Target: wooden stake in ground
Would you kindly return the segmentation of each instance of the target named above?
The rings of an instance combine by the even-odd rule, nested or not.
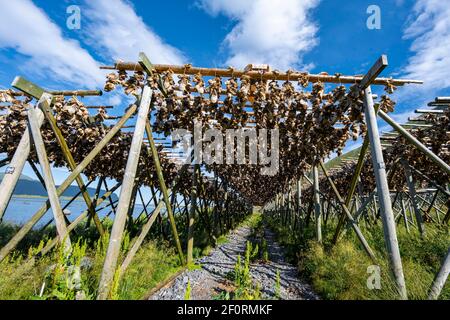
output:
[[[139,108],[138,115],[126,167],[115,218],[111,233],[110,240],[101,276],[99,287],[99,291],[97,299],[103,300],[109,298],[112,283],[116,270],[117,262],[120,252],[125,224],[134,184],[140,155],[147,118],[149,113],[152,91],[149,86],[144,86]]]
[[[9,172],[4,175],[0,185],[0,222],[6,209],[15,187],[19,179],[30,152],[30,133],[29,128],[26,128],[24,132],[17,148],[10,162],[8,167],[10,168]],[[37,125],[39,129],[43,122],[44,118],[43,113],[37,113]]]
[[[408,162],[403,159],[402,158],[401,162],[403,166],[406,180],[411,201],[418,226],[419,231],[422,237],[425,235],[425,230],[421,213],[418,208],[416,198],[415,185],[414,181]]]
[[[313,176],[314,198],[314,204],[316,223],[316,234],[317,240],[320,244],[322,241],[322,237],[321,222],[322,218],[320,201],[319,184],[319,176],[317,167],[316,164],[313,168]]]
[[[197,200],[197,165],[193,165],[193,171],[192,175],[193,183],[191,193],[191,204],[189,214],[188,230],[187,245],[187,262],[188,264],[192,263],[193,259],[193,242],[194,244],[193,231],[194,219],[196,210]]]
[[[37,113],[41,113],[42,106],[43,107],[49,107],[53,97],[49,94],[44,93],[41,97],[36,106],[29,109],[28,112],[29,129],[32,134],[34,144],[43,173],[43,176],[46,188],[53,213],[57,231],[61,242],[64,242],[65,249],[66,253],[70,252],[71,246],[70,239],[67,232],[67,228],[61,206],[59,200],[49,162],[40,130],[39,122]],[[39,105],[44,104],[44,106]]]
[[[163,199],[160,199],[154,211],[151,215],[147,222],[143,225],[141,232],[132,246],[124,260],[120,268],[120,275],[119,277],[123,275],[126,269],[127,269],[133,258],[142,244],[151,227],[159,214],[164,205]]]
[[[369,256],[374,262],[376,261],[375,256],[374,254],[358,226],[355,220],[354,220],[343,199],[340,195],[335,185],[332,180],[328,174],[328,173],[322,162],[320,162],[320,165],[324,174],[326,177],[341,206],[358,238],[363,246],[364,249]]]
[[[180,259],[180,261],[183,265],[186,263],[181,246],[171,205],[161,167],[158,154],[154,140],[151,126],[149,120],[147,119],[145,124],[145,128],[151,151],[160,187],[166,206],[167,212],[174,237],[175,242]],[[153,72],[153,66],[148,58],[142,51],[139,55],[139,63],[149,76],[152,76]],[[161,83],[161,79],[159,76],[159,81],[158,85],[160,90],[165,96],[167,95],[166,91],[164,87]]]
[[[407,294],[397,237],[394,216],[391,203],[389,187],[387,181],[385,165],[380,142],[376,117],[370,86],[365,89],[364,100],[364,106],[372,157],[372,161],[376,180],[377,190],[381,211],[385,240],[390,260],[391,268],[395,278],[398,291],[402,299],[407,299]]]
[[[449,249],[444,260],[442,265],[433,283],[428,296],[428,299],[437,299],[439,296],[445,284],[450,272],[450,249]]]

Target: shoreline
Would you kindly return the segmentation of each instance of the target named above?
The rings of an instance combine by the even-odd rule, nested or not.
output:
[[[48,199],[48,197],[46,196],[34,195],[30,195],[20,194],[18,195],[14,194],[11,196],[11,200],[13,198],[25,199],[29,198],[27,199]],[[63,200],[70,200],[73,198],[69,196],[60,196],[59,198]],[[83,200],[83,198],[84,197],[80,196],[76,198],[75,201],[79,200]]]

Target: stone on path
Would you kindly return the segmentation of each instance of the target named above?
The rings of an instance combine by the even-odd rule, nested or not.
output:
[[[196,260],[202,267],[201,269],[187,270],[181,274],[170,283],[152,295],[149,300],[177,300],[184,299],[188,281],[191,283],[191,300],[211,300],[222,291],[229,291],[230,287],[230,282],[227,278],[227,274],[234,271],[234,267],[237,260],[238,255],[244,256],[247,239],[250,235],[251,231],[250,227],[240,227],[228,236],[228,242],[217,247],[209,255]],[[273,299],[275,295],[276,279],[277,269],[280,273],[280,299],[294,300],[317,299],[317,297],[308,285],[298,278],[298,273],[296,267],[284,261],[283,248],[276,243],[274,234],[265,228],[265,238],[267,242],[270,262],[264,263],[252,263],[250,267],[250,272],[254,283],[259,283],[261,288],[262,298],[267,299]]]

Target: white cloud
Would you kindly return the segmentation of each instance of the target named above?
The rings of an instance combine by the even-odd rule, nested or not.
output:
[[[409,95],[422,96],[426,95],[423,99],[432,100],[434,95],[438,90],[450,87],[450,79],[449,75],[450,65],[450,7],[446,1],[432,0],[417,0],[415,5],[408,25],[404,32],[404,39],[414,39],[410,49],[414,55],[409,58],[407,66],[403,70],[404,77],[423,80],[424,84],[421,86],[408,86],[406,91]]]
[[[137,15],[133,7],[127,2],[119,0],[99,0],[97,1],[86,1],[87,11],[82,7],[82,15],[86,14],[89,20],[87,27],[89,36],[101,54],[108,58],[125,60],[126,61],[136,61],[138,57],[139,52],[144,51],[152,62],[157,63],[182,64],[185,59],[182,53],[177,49],[167,44],[149,27],[144,22],[141,17]]]
[[[86,50],[82,49],[78,42],[70,39],[64,38],[61,29],[49,19],[45,12],[36,6],[29,0],[16,0],[2,3],[0,14],[0,48],[11,48],[28,57],[22,68],[28,72],[38,72],[41,77],[49,77],[75,84],[82,86],[95,87],[103,82],[103,76],[99,69],[97,63]]]
[[[304,67],[302,63],[302,55],[319,43],[316,37],[317,27],[311,20],[310,11],[318,5],[319,0],[256,0],[252,1],[234,0],[199,0],[199,6],[212,15],[223,14],[236,21],[236,25],[226,37],[224,43],[231,53],[226,63],[236,67],[243,67],[249,63],[266,63],[276,68],[283,69]]]
[[[108,104],[114,106],[120,105],[122,101],[122,98],[120,94],[112,94],[108,99]]]

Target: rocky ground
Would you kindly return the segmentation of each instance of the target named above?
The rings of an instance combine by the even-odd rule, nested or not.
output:
[[[150,297],[151,300],[180,300],[184,298],[188,282],[189,280],[191,287],[191,300],[208,300],[212,299],[222,292],[231,290],[232,284],[227,278],[227,274],[233,271],[238,255],[244,256],[247,239],[252,231],[247,227],[240,227],[228,236],[228,241],[214,249],[209,255],[197,260],[197,263],[202,267],[198,269],[185,271],[164,287],[159,290]],[[277,244],[273,233],[265,228],[265,238],[267,242],[270,262],[264,263],[253,263],[250,268],[253,281],[260,284],[262,295],[264,299],[273,299],[275,296],[276,278],[277,270],[279,270],[280,276],[280,298],[291,300],[318,299],[309,286],[299,279],[296,267],[284,261],[284,256],[283,249]]]

